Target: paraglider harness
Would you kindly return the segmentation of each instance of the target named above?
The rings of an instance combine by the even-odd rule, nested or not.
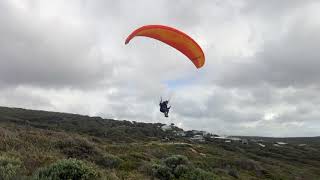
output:
[[[161,97],[161,100],[159,104],[160,106],[160,112],[164,113],[165,117],[168,117],[169,109],[172,107],[170,106],[168,107],[169,100],[168,102],[168,100],[164,101],[163,102]]]

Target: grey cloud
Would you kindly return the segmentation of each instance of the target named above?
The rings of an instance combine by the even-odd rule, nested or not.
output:
[[[21,84],[40,86],[45,87],[87,87],[100,80],[111,69],[110,64],[103,62],[103,57],[101,57],[99,50],[92,40],[92,31],[86,27],[69,24],[58,18],[47,21],[43,21],[40,17],[36,17],[32,15],[32,9],[28,12],[16,12],[20,10],[10,6],[9,3],[3,2],[0,5],[1,13],[0,24],[1,22],[0,55],[0,73],[2,84],[6,84],[15,86]]]
[[[288,32],[283,35],[275,33],[273,41],[268,41],[254,57],[254,60],[249,63],[230,64],[229,67],[224,67],[230,69],[219,81],[220,84],[234,86],[257,86],[266,83],[278,87],[287,87],[291,86],[296,87],[302,87],[319,85],[318,77],[320,77],[320,72],[318,68],[320,65],[319,61],[320,55],[317,49],[320,44],[320,37],[317,32],[320,30],[320,26],[310,23],[312,17],[303,15],[297,17],[293,23],[288,28]]]
[[[152,1],[142,0],[131,3],[124,1],[67,1],[55,1],[53,8],[45,1],[32,4],[26,3],[26,8],[21,8],[8,1],[0,2],[0,90],[2,95],[0,101],[2,105],[61,111],[94,115],[100,115],[106,118],[124,119],[148,122],[176,123],[187,129],[202,129],[221,134],[247,135],[292,136],[319,135],[320,125],[316,119],[319,115],[319,71],[317,71],[319,55],[317,51],[320,40],[317,34],[319,27],[315,9],[309,9],[315,1],[272,1],[268,2],[252,1],[177,1],[176,4],[170,1]],[[203,45],[207,58],[206,67],[197,71],[188,60],[180,53],[166,45],[146,38],[137,38],[125,46],[124,40],[131,31],[144,24],[166,24],[179,28],[188,33]],[[160,96],[171,97],[172,109],[167,120],[159,111],[158,106]],[[267,121],[264,116],[273,116]]]
[[[0,90],[1,95],[0,99],[0,103],[11,107],[26,107],[32,109],[49,109],[53,106],[52,105],[49,98],[35,93],[31,92],[27,89],[20,87],[16,87],[18,88],[7,88]]]
[[[280,1],[274,0],[264,1],[246,0],[242,10],[245,13],[252,13],[256,15],[268,16],[268,18],[278,18],[284,15],[293,10],[305,7],[305,6],[318,1],[314,0],[308,0],[304,1],[296,0],[284,0]]]

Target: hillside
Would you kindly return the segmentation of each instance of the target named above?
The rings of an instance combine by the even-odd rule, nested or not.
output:
[[[320,137],[300,138],[276,138],[254,137],[239,137],[248,140],[248,144],[240,141],[232,141],[228,142],[223,139],[216,139],[209,135],[205,136],[203,141],[190,140],[190,136],[177,135],[184,130],[174,126],[164,132],[163,128],[164,124],[157,123],[155,124],[105,119],[74,114],[29,110],[14,108],[0,107],[0,179],[43,179],[50,176],[57,172],[68,174],[67,169],[76,168],[78,174],[87,174],[76,177],[84,179],[309,179],[320,179]],[[68,176],[56,176],[57,180]],[[286,142],[283,144],[277,142]]]

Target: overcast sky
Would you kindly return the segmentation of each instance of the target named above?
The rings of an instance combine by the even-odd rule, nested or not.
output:
[[[121,0],[114,1],[108,0],[1,0],[0,5],[0,105],[5,106],[75,113],[93,116],[148,122],[174,123],[183,128],[205,130],[222,135],[298,136],[320,136],[320,2],[304,0],[235,1],[219,0],[159,0],[155,1],[145,0],[127,1]],[[188,34],[198,42],[204,51],[207,60],[203,68],[197,70],[186,57],[171,47],[152,39],[137,37],[127,45],[123,45],[126,38],[134,29],[147,24],[162,24],[177,28]],[[158,105],[161,96],[171,99],[172,110],[167,119],[160,113]]]

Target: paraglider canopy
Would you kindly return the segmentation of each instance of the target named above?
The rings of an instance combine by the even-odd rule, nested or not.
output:
[[[137,36],[142,36],[152,38],[160,41],[176,49],[188,57],[197,68],[201,68],[204,65],[205,61],[205,57],[203,52],[201,48],[196,41],[194,41],[191,37],[184,33],[174,28],[166,26],[160,25],[146,25],[148,26],[143,26],[137,29],[130,34],[127,38],[125,42],[125,44],[129,44],[130,40]]]

